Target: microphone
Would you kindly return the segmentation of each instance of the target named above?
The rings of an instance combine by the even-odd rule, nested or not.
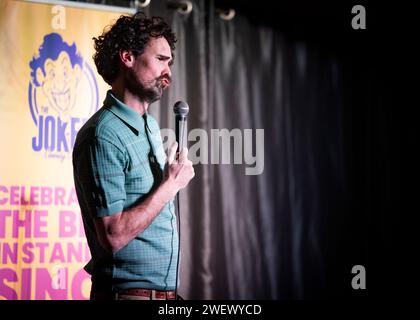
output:
[[[175,103],[173,110],[175,114],[175,122],[176,140],[178,144],[178,148],[177,151],[179,151],[186,147],[185,134],[187,118],[187,115],[189,111],[189,107],[187,103],[183,101],[179,101]]]
[[[184,144],[187,118],[187,115],[189,111],[189,107],[187,103],[182,101],[179,101],[174,104],[173,110],[175,114],[175,120],[176,140],[178,144],[178,152],[183,149],[186,144]],[[178,296],[178,282],[179,266],[180,256],[181,234],[181,219],[180,210],[179,191],[176,195],[176,200],[178,216],[177,223],[178,221],[178,240],[179,238],[178,247],[178,253],[176,270],[175,291],[175,296],[177,300]]]

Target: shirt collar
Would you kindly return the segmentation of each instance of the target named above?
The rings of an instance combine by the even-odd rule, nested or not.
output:
[[[128,106],[119,100],[113,95],[111,90],[108,90],[106,98],[104,102],[104,106],[129,126],[135,130],[137,135],[141,133],[145,134],[145,122],[142,116],[137,113],[132,109]],[[147,112],[143,115],[147,117]]]

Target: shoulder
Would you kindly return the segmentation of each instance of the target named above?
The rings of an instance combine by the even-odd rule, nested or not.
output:
[[[100,142],[106,143],[114,145],[118,148],[122,149],[123,145],[119,137],[121,133],[125,126],[124,125],[119,118],[114,115],[108,108],[102,107],[93,115],[86,122],[80,129],[77,135],[74,147],[75,149],[78,147],[99,141]]]

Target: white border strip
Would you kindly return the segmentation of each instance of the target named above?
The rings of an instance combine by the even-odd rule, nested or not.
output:
[[[106,11],[126,13],[133,14],[136,12],[136,9],[132,8],[115,6],[90,3],[78,2],[73,1],[55,0],[20,0],[18,1],[37,3],[56,5],[61,5],[66,7],[85,8],[89,9]]]

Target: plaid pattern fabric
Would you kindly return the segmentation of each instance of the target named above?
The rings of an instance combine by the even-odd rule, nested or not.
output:
[[[137,204],[150,193],[157,181],[152,172],[153,166],[150,162],[150,155],[155,155],[158,163],[158,170],[163,170],[166,159],[158,124],[153,117],[146,113],[143,117],[114,97],[110,90],[104,102],[104,106],[91,117],[80,130],[77,136],[73,152],[73,163],[75,187],[80,206],[88,242],[93,257],[85,269],[95,277],[111,279],[114,287],[118,289],[141,288],[160,290],[175,290],[176,265],[178,253],[178,237],[176,223],[175,208],[172,200],[167,204],[146,230],[139,234],[126,246],[114,254],[110,254],[99,245],[93,222],[95,218],[113,215]]]

